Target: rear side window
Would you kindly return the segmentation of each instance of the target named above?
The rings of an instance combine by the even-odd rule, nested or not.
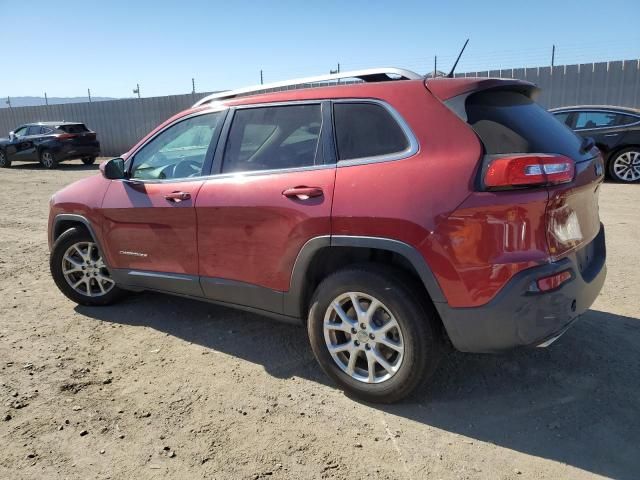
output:
[[[71,124],[67,125],[63,125],[59,127],[59,131],[60,130],[66,133],[70,133],[70,134],[87,132],[89,131],[87,127],[83,124]]]
[[[40,126],[30,126],[27,131],[26,135],[37,135],[41,134],[42,127]]]
[[[357,159],[399,153],[409,148],[409,142],[402,129],[387,109],[380,105],[372,103],[335,103],[334,108],[334,119],[339,160]]]
[[[228,137],[223,162],[223,173],[295,168],[309,166],[322,162],[318,156],[322,118],[320,103],[300,105],[240,109],[235,112],[232,125]]]
[[[619,117],[616,113],[591,111],[589,112],[579,112],[577,115],[575,127],[577,129],[586,129],[595,128],[612,127],[616,125]]]
[[[467,120],[480,138],[487,154],[536,153],[561,154],[579,161],[590,158],[587,151],[584,155],[579,151],[583,140],[523,93],[512,91],[483,91],[469,96],[466,101]]]
[[[631,115],[619,114],[621,115],[618,115],[619,120],[618,121],[618,125],[626,125],[634,123],[640,122],[640,117],[638,117]]]

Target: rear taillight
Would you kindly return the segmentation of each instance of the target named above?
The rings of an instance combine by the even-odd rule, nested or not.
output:
[[[57,139],[60,140],[65,140],[69,139],[74,138],[78,135],[74,134],[64,133],[66,134],[60,134],[56,135]]]
[[[554,155],[536,154],[534,155],[519,155],[501,156],[493,159],[487,168],[484,177],[484,185],[489,189],[500,188],[553,185],[572,182],[575,172],[575,161],[563,155]]]

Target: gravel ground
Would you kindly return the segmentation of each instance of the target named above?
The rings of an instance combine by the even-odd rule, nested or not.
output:
[[[303,329],[271,322],[258,316],[198,302],[154,294],[138,294],[111,308],[77,307],[58,292],[49,274],[46,234],[48,199],[53,192],[72,181],[95,173],[97,167],[70,162],[53,172],[26,163],[0,173],[0,478],[150,479],[154,478],[281,479],[333,478],[432,479],[581,479],[605,477],[633,480],[640,478],[640,252],[640,185],[604,184],[601,195],[601,214],[607,229],[609,275],[602,294],[582,320],[550,348],[521,351],[499,356],[450,353],[427,393],[404,404],[384,407],[355,402],[329,383],[315,364]]]

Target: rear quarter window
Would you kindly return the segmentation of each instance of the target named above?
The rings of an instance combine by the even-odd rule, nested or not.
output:
[[[409,148],[409,141],[400,126],[386,108],[378,104],[372,103],[335,103],[334,108],[334,118],[338,156],[339,160],[346,160],[380,156],[402,152]]]
[[[481,139],[487,154],[537,153],[560,154],[581,161],[590,158],[589,152],[581,153],[582,139],[551,114],[524,94],[516,91],[482,91],[469,96],[466,101],[467,121]]]

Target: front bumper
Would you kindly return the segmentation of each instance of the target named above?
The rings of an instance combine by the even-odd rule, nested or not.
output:
[[[592,305],[604,284],[606,273],[606,252],[604,228],[601,224],[600,232],[592,242],[559,261],[527,269],[515,275],[499,293],[486,305],[470,308],[452,308],[445,304],[436,304],[450,339],[457,350],[477,353],[502,351],[521,346],[544,346],[551,343],[568,328],[583,313]],[[535,280],[570,269],[573,278],[554,290],[547,292],[535,291]]]

